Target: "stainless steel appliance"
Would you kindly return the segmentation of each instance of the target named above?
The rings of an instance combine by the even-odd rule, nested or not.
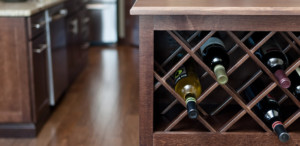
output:
[[[48,71],[50,99],[50,105],[54,106],[59,97],[61,97],[62,93],[67,89],[68,85],[68,60],[66,44],[66,33],[65,18],[68,12],[64,9],[63,5],[59,5],[55,7],[54,7],[49,10],[46,10],[46,19],[47,23],[46,28],[48,36],[47,37],[47,43],[49,47],[49,50],[47,51],[48,55]]]
[[[91,30],[91,39],[92,43],[97,44],[111,44],[116,43],[118,39],[117,26],[117,0],[91,0],[87,5],[87,9],[91,12],[89,12],[91,16],[90,22]]]

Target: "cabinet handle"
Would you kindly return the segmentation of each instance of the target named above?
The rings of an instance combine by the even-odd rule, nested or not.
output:
[[[51,21],[55,21],[64,17],[67,16],[68,12],[66,9],[62,9],[58,12],[60,13],[52,16],[51,17]]]
[[[83,19],[83,23],[86,24],[90,22],[90,18],[86,17]]]
[[[76,35],[77,33],[78,35],[78,20],[76,19],[70,22],[70,26],[73,28],[70,29],[70,33],[71,32]]]
[[[37,53],[41,53],[47,49],[49,47],[45,44],[41,44],[40,46],[41,47],[37,49],[33,49],[33,52]]]
[[[39,29],[44,26],[45,26],[46,22],[44,21],[41,22],[37,24],[34,24],[32,27],[32,28]]]
[[[90,43],[88,42],[87,42],[85,43],[81,46],[82,51],[83,50],[85,50],[89,48],[90,47]]]

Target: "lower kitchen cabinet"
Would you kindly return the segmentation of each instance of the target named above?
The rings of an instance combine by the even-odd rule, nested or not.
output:
[[[32,61],[31,65],[32,73],[33,78],[32,76],[33,82],[32,80],[33,91],[32,93],[34,98],[33,99],[33,107],[32,107],[35,112],[34,114],[33,112],[33,120],[35,123],[39,123],[39,122],[44,120],[49,113],[49,95],[47,66],[47,46],[45,33],[43,33],[43,34],[30,43],[29,52],[31,52],[32,56]]]
[[[32,24],[28,24],[27,18],[0,18],[0,47],[1,51],[0,56],[0,86],[1,84],[0,93],[0,137],[31,137],[36,135],[50,114],[49,97],[47,78],[47,58],[46,51],[47,47],[46,40],[45,31],[41,31],[41,32],[32,36],[27,33],[27,26],[32,26]]]
[[[82,70],[83,70],[87,63],[88,59],[88,52],[90,37],[90,29],[89,25],[90,19],[89,14],[86,8],[84,7],[78,7],[78,10],[76,11],[73,10],[74,13],[72,13],[68,16],[66,20],[67,26],[67,38],[68,58],[69,80],[71,84]],[[70,8],[74,8],[74,3],[70,4],[66,2],[66,6],[70,10],[67,10],[72,12]]]
[[[0,17],[0,84],[0,137],[32,137],[36,136],[51,114],[51,91],[50,82],[52,82],[55,95],[56,98],[61,97],[66,90],[71,86],[70,81],[75,79],[83,69],[87,63],[88,58],[89,38],[89,18],[84,7],[83,2],[80,9],[74,10],[72,14],[66,15],[62,6],[57,7],[58,13],[50,13],[53,18],[51,19],[53,23],[47,23],[45,17],[48,12],[42,11],[29,17]],[[51,31],[46,31],[48,25]],[[56,24],[63,24],[58,28]],[[60,16],[65,13],[64,19]],[[52,74],[52,79],[50,76],[50,71]],[[49,53],[51,58],[49,62]],[[65,32],[63,36],[61,32]],[[48,68],[51,64],[52,68]]]

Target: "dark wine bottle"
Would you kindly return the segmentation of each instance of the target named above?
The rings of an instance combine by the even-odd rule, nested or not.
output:
[[[281,87],[285,88],[289,88],[291,84],[291,82],[289,78],[286,75],[284,71],[288,65],[289,64],[288,61],[287,56],[282,52],[281,48],[275,40],[271,38],[271,39],[264,44],[260,49],[260,50],[255,53],[268,68],[274,75],[278,81]]]
[[[289,89],[295,96],[299,101],[300,99],[300,67],[299,67],[289,76],[291,80],[291,87]]]
[[[216,76],[217,80],[220,84],[225,84],[228,82],[228,78],[226,72],[229,66],[229,57],[225,49],[225,46],[223,42],[219,38],[215,37],[211,37],[201,46],[200,51],[203,58],[204,63],[210,67],[214,72]]]
[[[290,137],[283,125],[280,119],[280,114],[279,105],[276,100],[275,100],[269,95],[268,95],[260,101],[253,109],[257,116],[271,129],[276,133],[278,137],[281,142],[286,142],[288,141]],[[257,80],[247,88],[245,90],[245,94],[247,98],[246,100],[249,102],[250,101],[260,92],[260,89],[263,89],[264,84],[261,80]]]

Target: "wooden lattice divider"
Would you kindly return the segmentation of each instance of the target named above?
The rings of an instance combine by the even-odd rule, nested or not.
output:
[[[191,49],[186,41],[181,37],[170,31],[168,31],[169,33],[191,56],[206,72],[208,72],[211,77],[216,81],[216,79],[213,73],[209,68],[209,67],[205,65],[205,63],[200,60],[200,58],[195,55],[193,51],[197,51],[200,47],[201,45],[193,48]],[[266,125],[249,109],[243,102],[239,96],[239,94],[234,91],[229,85],[221,85],[222,88],[230,95],[231,95],[238,104],[247,111],[247,112],[261,127],[267,131],[270,131]],[[174,120],[177,121],[177,119]],[[215,83],[216,85],[216,82]]]
[[[241,65],[243,65],[241,64],[245,62],[243,61],[246,61],[249,57],[250,56],[246,55],[244,56],[232,67],[227,71],[227,74],[230,75]],[[176,105],[177,101],[178,100],[175,100],[165,108],[161,113],[162,114],[164,114],[169,111],[172,107]],[[236,44],[228,51],[228,55],[231,55],[238,47],[238,45]],[[249,32],[246,36],[242,38],[242,40],[243,42],[247,40],[254,32]],[[208,74],[206,71],[200,78],[200,80],[206,77]],[[199,103],[201,102],[200,100]],[[216,85],[218,85],[217,83]]]
[[[167,72],[165,71],[164,71],[163,67],[167,65],[182,49],[182,46],[178,47],[165,61],[162,61],[164,62],[160,65],[157,63],[155,64],[159,69],[165,73]],[[190,36],[187,40],[187,42],[191,42],[193,39],[197,37],[197,36],[200,32],[201,31],[196,31],[195,33]],[[160,81],[159,83],[158,81],[155,86],[155,89],[153,90],[157,90],[161,85]],[[177,101],[176,99],[175,101]]]
[[[237,44],[228,52],[231,53],[239,47],[243,49],[246,53],[232,68],[227,71],[229,75],[233,72],[250,57],[250,58],[256,62],[261,69],[267,73],[273,82],[268,85],[264,90],[251,101],[246,106],[241,99],[242,99],[239,94],[242,91],[248,86],[262,74],[261,70],[256,73],[240,88],[239,88],[237,92],[228,85],[220,85],[231,97],[225,102],[227,103],[234,99],[243,109],[227,122],[219,131],[224,132],[228,130],[235,123],[247,113],[262,127],[265,131],[270,132],[270,130],[251,110],[254,106],[268,94],[276,87],[280,87],[281,89],[287,96],[284,96],[280,102],[282,102],[289,97],[293,100],[299,109],[299,102],[294,95],[293,95],[286,89],[281,88],[272,73],[267,69],[254,54],[259,48],[273,36],[276,32],[272,31],[266,36],[250,50],[242,43],[246,40],[254,33],[250,31],[246,36],[239,40],[236,35],[229,31],[227,32],[229,35]],[[155,71],[153,76],[158,80],[160,84],[155,84],[155,89],[162,85],[176,98],[164,111],[168,111],[178,100],[184,107],[185,105],[183,100],[166,82],[167,79],[187,60],[191,57],[207,72],[202,75],[202,77],[209,75],[215,80],[216,79],[213,73],[199,58],[195,53],[204,43],[209,38],[216,32],[212,31],[205,37],[193,48],[188,44],[189,42],[184,39],[176,32],[168,31],[168,32],[180,45],[187,53],[174,67],[161,78]],[[288,32],[289,36],[295,40],[291,41],[284,33],[280,33],[285,40],[290,44],[284,51],[286,52],[289,48],[293,48],[299,53],[298,47],[294,43],[300,44],[300,42],[296,36],[292,32]],[[187,116],[187,111],[185,110],[176,117],[167,127],[164,131],[169,131],[180,122],[183,118]],[[197,100],[197,104],[204,100],[209,94],[217,88],[219,84],[216,81],[207,89],[203,93]],[[284,123],[286,128],[299,118],[300,114],[298,109],[294,114],[289,117]],[[286,71],[287,76],[300,65],[300,59],[297,59]],[[216,132],[216,130],[205,120],[200,116],[198,116],[198,120],[208,129],[212,132]],[[223,104],[222,108],[227,105]]]
[[[300,56],[300,53],[299,48],[295,45],[295,41],[293,42],[288,38],[287,37],[284,33],[280,32],[281,36],[290,44],[284,49],[283,48],[283,52],[286,53],[290,48],[294,48]],[[261,69],[260,71],[256,72],[254,76],[240,88],[236,91],[239,93],[246,89],[247,85],[248,86],[262,74],[262,73]],[[215,115],[227,106],[233,99],[232,97],[229,97],[225,102],[214,110],[210,115],[214,116]],[[283,96],[279,101],[279,103],[281,103],[286,100],[288,96]],[[249,38],[248,33],[241,41],[244,42],[244,38],[247,37],[247,39]],[[264,39],[269,36],[266,36],[262,41],[262,42],[266,42],[268,40]],[[268,35],[274,35],[272,34],[274,33],[270,34]],[[255,49],[259,47],[254,47]]]
[[[260,68],[269,76],[272,81],[276,83],[281,90],[287,95],[288,95],[288,97],[292,99],[297,106],[300,107],[300,103],[296,97],[287,89],[281,87],[275,77],[265,65],[253,54],[256,50],[255,51],[255,46],[254,48],[250,50],[240,41],[236,35],[229,31],[228,30],[228,34],[233,38],[235,42],[239,44],[242,49],[247,52],[247,54],[251,57],[253,61],[255,61]],[[293,70],[292,69],[290,73],[295,70],[299,65],[299,63],[297,66],[297,62],[296,60],[296,65]],[[289,73],[286,74],[289,75]],[[299,62],[299,59],[298,60]]]
[[[166,73],[164,77],[161,78],[154,70],[154,77],[170,92],[185,108],[186,106],[184,101],[174,90],[174,89],[167,84],[166,81],[183,63],[188,59],[190,58],[191,54],[188,53],[167,73]],[[204,119],[200,116],[198,116],[197,119],[208,129],[212,132],[216,132],[216,130]],[[187,115],[186,111],[181,114],[175,120],[175,122],[173,122],[169,125],[165,131],[169,131],[170,130],[177,124],[176,121],[181,121],[178,119],[182,118],[182,119]],[[213,31],[211,31],[206,37],[199,42],[196,46],[200,46],[199,47],[207,41],[215,32]],[[192,50],[188,50],[190,51],[194,51],[193,53],[197,51],[196,49]],[[183,116],[180,116],[181,115]]]

